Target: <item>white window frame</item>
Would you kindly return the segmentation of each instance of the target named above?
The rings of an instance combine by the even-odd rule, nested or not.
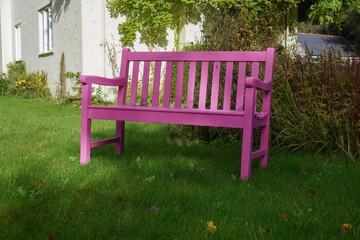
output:
[[[51,5],[48,6],[40,10],[39,11],[38,16],[39,14],[39,54],[44,54],[49,53],[53,51],[53,35],[52,10]]]
[[[21,39],[21,26],[22,25],[18,24],[16,25],[15,26],[15,61],[19,61],[22,60],[22,56]]]

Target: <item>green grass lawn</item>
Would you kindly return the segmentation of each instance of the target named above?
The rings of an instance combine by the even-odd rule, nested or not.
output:
[[[4,97],[0,97],[0,239],[48,239],[51,235],[58,239],[289,239],[360,239],[360,166],[352,162],[332,156],[315,156],[311,154],[271,151],[268,168],[259,169],[255,160],[250,181],[246,182],[239,181],[241,145],[204,144],[179,140],[171,138],[166,125],[142,123],[126,123],[125,152],[121,155],[114,155],[114,145],[101,146],[92,150],[91,164],[84,166],[79,165],[80,121],[80,109],[60,106],[53,103]],[[114,136],[115,123],[106,121],[93,121],[94,140]],[[214,233],[206,230],[207,221],[213,221],[217,228]],[[352,224],[352,229],[347,233],[343,233],[339,226],[345,223]],[[155,206],[159,211],[149,212]]]

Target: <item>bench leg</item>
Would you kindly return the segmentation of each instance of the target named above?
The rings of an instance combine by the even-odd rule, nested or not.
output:
[[[115,153],[117,154],[121,154],[123,152],[124,148],[124,138],[125,126],[125,122],[123,121],[116,121],[116,138],[117,136],[120,140],[116,143],[115,144]]]
[[[242,149],[241,168],[241,173],[240,178],[243,180],[248,180],[250,176],[251,172],[251,163],[252,159],[251,158],[253,142],[253,132],[254,130],[252,126],[250,126],[243,129]]]
[[[91,148],[90,144],[91,142],[91,120],[89,119],[84,119],[86,120],[82,120],[81,127],[81,133],[80,160],[80,164],[87,164],[90,162]]]
[[[269,148],[270,132],[270,128],[269,123],[268,125],[263,128],[262,127],[261,134],[260,145],[260,149],[265,150],[265,153],[263,157],[261,157],[259,163],[260,167],[264,167],[267,165],[268,159]]]

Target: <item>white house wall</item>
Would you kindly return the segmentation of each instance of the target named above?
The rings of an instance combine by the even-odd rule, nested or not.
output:
[[[2,68],[1,70],[5,72],[7,71],[6,65],[7,63],[12,61],[13,59],[13,36],[12,31],[13,33],[12,24],[12,15],[11,6],[13,2],[12,0],[0,0],[1,30],[1,60]]]
[[[105,0],[81,0],[82,32],[82,74],[87,75],[94,75],[106,77],[113,77],[106,49],[103,44],[107,41],[110,45],[112,44],[117,46],[116,49],[118,53],[117,64],[120,67],[121,59],[121,51],[122,49],[119,42],[118,24],[126,20],[123,16],[117,19],[111,18],[106,7]],[[180,40],[180,45],[191,42],[200,39],[200,25],[187,25],[182,32]],[[158,50],[165,50],[170,51],[175,49],[174,38],[174,32],[170,30],[168,32],[168,46],[164,49],[155,49]],[[133,51],[148,51],[148,47],[144,44],[141,44],[138,37],[134,45]],[[113,88],[103,88],[103,91],[109,96],[108,100],[113,100]]]
[[[120,64],[121,48],[119,42],[119,36],[117,28],[119,23],[125,20],[125,18],[111,19],[104,0],[2,0],[0,2],[1,13],[0,11],[1,25],[0,29],[1,35],[1,56],[2,70],[6,72],[6,64],[15,60],[15,50],[14,35],[15,26],[20,24],[21,34],[21,52],[22,58],[26,63],[28,71],[32,72],[43,71],[48,74],[48,85],[54,97],[59,83],[59,79],[61,55],[64,51],[65,59],[65,71],[80,72],[85,75],[95,75],[107,77],[112,77],[112,73],[104,43],[106,41],[110,44],[117,44],[118,58],[118,67]],[[39,44],[39,10],[51,4],[53,13],[53,52],[45,54],[39,54],[40,49]],[[200,38],[200,25],[188,25],[182,32],[180,39],[180,45],[194,41]],[[169,30],[168,33],[168,45],[166,49],[155,49],[158,50],[174,50],[174,32]],[[134,47],[133,51],[147,51],[148,47],[137,40]],[[70,93],[70,82],[66,84]]]
[[[10,0],[1,0],[1,7],[2,17],[1,21],[2,25],[2,47],[3,65],[15,60],[14,35],[14,29],[16,25],[20,24],[21,32],[21,60],[25,61],[28,72],[36,72],[43,71],[48,74],[48,87],[54,97],[59,81],[60,65],[61,57],[63,51],[65,56],[65,70],[74,72],[81,71],[82,66],[81,61],[81,21],[80,2],[68,0],[35,0],[31,1],[17,0],[11,0],[11,12],[9,11],[12,16],[8,16],[6,9],[9,9],[6,3],[5,8],[3,3],[10,2]],[[39,10],[51,4],[52,8],[53,20],[53,49],[50,53],[40,54],[39,39]],[[11,18],[11,24],[4,24]],[[68,83],[68,90],[70,90],[70,83]]]

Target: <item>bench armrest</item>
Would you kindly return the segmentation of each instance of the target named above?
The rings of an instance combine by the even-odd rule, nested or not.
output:
[[[267,82],[267,83],[262,81],[262,80],[252,77],[247,77],[245,81],[245,86],[248,87],[256,87],[254,88],[259,89],[265,91],[271,91],[272,87],[272,83],[271,82]]]
[[[110,86],[122,86],[126,85],[126,83],[127,79],[118,77],[116,78],[107,78],[95,76],[93,76],[84,75],[80,77],[80,82],[83,84],[96,84]]]

